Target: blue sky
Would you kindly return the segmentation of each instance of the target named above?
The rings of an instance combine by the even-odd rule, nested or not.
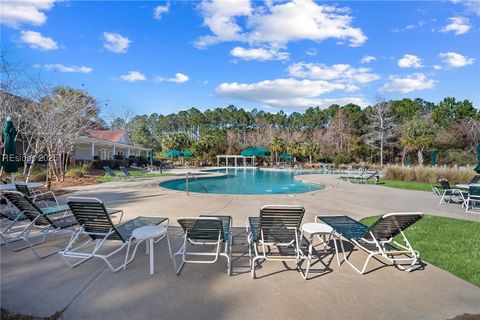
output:
[[[1,20],[1,46],[9,60],[25,64],[30,71],[53,83],[84,87],[103,104],[109,103],[103,110],[117,112],[129,108],[140,114],[157,112],[165,114],[192,107],[203,109],[227,106],[231,104],[248,109],[259,108],[272,111],[301,111],[310,106],[328,107],[332,103],[344,104],[350,102],[365,106],[375,102],[378,94],[387,99],[413,98],[418,97],[437,102],[447,96],[472,100],[477,108],[480,104],[480,1],[424,1],[420,2],[368,1],[315,2],[310,0],[254,2],[248,0],[144,2],[132,1],[84,1],[24,0],[15,2],[2,1]]]

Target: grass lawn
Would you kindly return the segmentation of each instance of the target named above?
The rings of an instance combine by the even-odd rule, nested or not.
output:
[[[410,181],[394,180],[384,180],[382,178],[378,184],[387,187],[403,189],[422,191],[427,191],[431,192],[432,188],[431,184],[423,182]],[[375,184],[375,179],[371,179],[366,182],[369,184]]]
[[[480,287],[480,223],[450,218],[426,215],[423,219],[419,221],[406,230],[405,234],[414,248],[420,252],[421,259],[455,275]],[[379,217],[369,217],[362,220],[361,222],[367,225],[371,224]]]
[[[381,180],[379,184],[388,187],[403,189],[414,190],[423,191],[427,191],[431,192],[432,188],[431,184],[423,182],[408,181],[392,180]]]
[[[174,174],[168,173],[161,173],[163,174],[157,173],[150,173],[146,174],[141,170],[129,170],[129,172],[133,178],[134,177],[138,178],[141,177],[149,177],[170,176],[174,176]],[[113,177],[112,177],[105,175],[98,178],[97,177],[97,182],[102,183],[114,181],[117,180]],[[119,170],[113,170],[113,171],[117,176],[122,177],[123,177],[123,173]]]

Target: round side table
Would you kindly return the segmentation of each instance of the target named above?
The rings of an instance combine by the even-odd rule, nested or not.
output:
[[[128,244],[126,258],[128,257],[128,253],[130,248],[131,240],[135,239],[140,242],[136,245],[138,246],[142,241],[146,241],[146,252],[150,257],[150,275],[154,275],[154,249],[153,247],[155,238],[161,238],[157,240],[164,239],[162,238],[167,237],[167,241],[169,242],[167,230],[167,227],[158,225],[153,225],[151,226],[145,226],[138,228],[133,231]],[[125,263],[124,270],[126,266]],[[170,250],[170,244],[169,247]]]

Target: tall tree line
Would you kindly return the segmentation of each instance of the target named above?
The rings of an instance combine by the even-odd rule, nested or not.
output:
[[[316,160],[340,163],[364,162],[371,163],[402,163],[408,155],[420,164],[424,164],[425,160],[433,149],[437,150],[440,162],[448,164],[465,164],[474,162],[476,147],[480,138],[480,113],[469,100],[458,101],[452,97],[446,97],[438,104],[418,98],[387,101],[379,100],[376,104],[363,109],[355,104],[340,105],[334,104],[327,108],[311,107],[302,112],[293,112],[289,114],[282,111],[274,113],[256,109],[248,110],[231,105],[225,108],[208,109],[202,112],[197,107],[166,115],[154,113],[150,115],[135,115],[127,122],[120,118],[114,119],[111,123],[111,129],[126,129],[135,144],[145,147],[150,147],[157,151],[173,149],[188,149],[193,150],[200,161],[206,162],[221,153],[238,154],[241,150],[253,146],[260,146],[268,148],[276,155],[286,151],[301,160],[312,162]]]

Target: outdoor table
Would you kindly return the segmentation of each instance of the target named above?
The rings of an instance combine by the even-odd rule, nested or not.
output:
[[[8,184],[0,184],[0,190],[5,191],[17,190],[16,189],[15,184],[10,183]],[[28,188],[37,188],[43,186],[43,183],[37,182],[31,182],[26,184]],[[24,184],[26,183],[22,183],[20,184]]]
[[[167,231],[167,227],[158,225],[153,226],[144,226],[133,230],[129,243],[127,250],[127,257],[129,251],[131,240],[136,239],[141,242],[146,240],[146,254],[149,254],[150,258],[150,275],[154,275],[154,238],[159,238],[168,237]]]
[[[309,240],[308,238],[309,243],[307,260],[307,267],[306,271],[304,275],[304,279],[306,279],[311,265],[311,260],[313,248],[313,241],[314,235],[318,235],[319,239],[323,241],[324,251],[325,251],[327,243],[326,238],[327,234],[330,238],[333,233],[333,228],[327,224],[319,223],[306,223],[302,225],[301,231],[300,242],[303,238],[305,232],[309,234]]]
[[[314,235],[318,235],[320,237],[320,235],[325,249],[326,243],[325,235],[331,235],[333,231],[332,227],[328,225],[321,223],[306,223],[302,225],[301,234],[301,239],[303,239],[304,233],[308,233],[310,237],[309,238],[309,255],[313,254],[312,253],[313,245],[313,239]]]

